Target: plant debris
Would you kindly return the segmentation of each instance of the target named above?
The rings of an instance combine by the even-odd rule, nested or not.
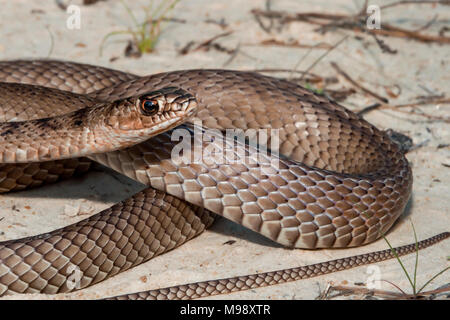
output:
[[[450,38],[443,35],[448,29],[441,29],[438,35],[425,34],[422,31],[427,28],[437,20],[434,18],[423,27],[417,30],[410,30],[398,27],[385,23],[379,28],[369,29],[366,22],[368,18],[367,9],[368,3],[366,1],[362,9],[357,13],[352,15],[316,12],[304,12],[294,13],[283,11],[278,11],[272,10],[266,6],[266,10],[254,9],[251,12],[260,26],[265,32],[270,33],[273,29],[275,25],[275,20],[278,24],[278,31],[285,25],[292,22],[303,22],[320,26],[315,30],[323,34],[341,29],[349,30],[355,33],[362,33],[374,36],[379,35],[389,37],[405,38],[421,42],[431,43],[432,42],[444,44],[450,44]],[[380,6],[380,10],[385,10],[399,5],[416,4],[421,4],[446,5],[450,4],[450,0],[443,0],[439,1],[401,1],[382,6]],[[392,54],[397,52],[391,48],[377,38],[375,38],[376,42],[384,52]],[[267,27],[263,22],[263,17],[271,22]]]

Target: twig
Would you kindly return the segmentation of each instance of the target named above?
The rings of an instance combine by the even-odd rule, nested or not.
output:
[[[435,121],[442,121],[446,123],[450,123],[450,118],[446,118],[439,116],[430,115],[425,113],[419,113],[414,110],[415,109],[408,111],[398,109],[394,106],[385,105],[381,107],[384,109],[390,109],[401,113],[417,115],[418,116],[424,117],[430,120]]]
[[[437,1],[429,0],[424,1],[416,0],[402,0],[404,1],[399,1],[391,3],[386,5],[380,6],[380,10],[382,10],[396,6],[410,4],[441,4],[445,5],[446,4],[450,4],[450,0],[435,0]]]
[[[231,54],[229,58],[230,59],[227,59],[223,65],[223,67],[225,67],[229,64],[235,59],[238,54],[240,50],[240,43],[238,43],[238,44]]]
[[[273,19],[269,19],[269,26],[266,27],[261,20],[259,15],[255,15],[255,13],[253,16],[263,31],[267,32],[265,33],[270,33],[273,27]],[[271,11],[271,2],[270,0],[266,0],[265,6],[266,10],[267,11]]]
[[[168,22],[172,22],[184,24],[187,23],[187,20],[183,19],[176,18],[170,17],[171,18],[165,17],[164,16],[161,20],[161,21]]]
[[[358,115],[361,116],[380,107],[383,104],[378,103],[374,103],[374,104],[368,106],[357,112]]]
[[[346,40],[346,39],[350,36],[346,35],[329,49],[324,53],[309,66],[305,71],[306,72],[308,72],[313,69],[315,65],[319,62],[327,55],[333,50]],[[302,80],[303,76],[303,74],[301,78]]]
[[[388,99],[377,94],[373,92],[359,84],[355,81],[346,73],[334,62],[331,62],[331,66],[348,81],[353,85],[368,94],[380,101],[384,103],[388,103],[389,101]]]
[[[440,36],[435,36],[422,34],[416,31],[412,31],[390,25],[386,24],[383,24],[383,28],[381,29],[366,30],[361,28],[355,28],[353,31],[374,33],[379,35],[395,37],[413,39],[419,41],[428,43],[429,42],[436,42],[444,44],[450,44],[450,37]]]
[[[365,21],[367,16],[364,8],[360,12],[354,15],[335,14],[327,13],[307,12],[295,13],[293,14],[281,11],[265,10],[254,9],[251,11],[255,18],[264,17],[271,19],[277,19],[283,24],[295,21],[303,21],[311,24],[315,24],[322,27],[318,31],[326,32],[327,30],[339,28],[346,29],[356,32],[379,35],[411,39],[423,42],[437,42],[443,44],[450,43],[450,37],[446,37],[442,35],[436,36],[423,34],[417,31],[404,29],[387,24],[383,24],[382,29],[367,29]],[[442,4],[450,4],[450,0],[444,1],[408,1],[409,4],[429,3]],[[381,7],[385,9],[400,4],[407,4],[402,1]],[[425,27],[434,22],[432,19]]]
[[[356,287],[336,286],[332,286],[329,291],[330,293],[332,290],[336,291],[340,291],[340,295],[358,294],[362,294],[374,296],[378,296],[382,298],[399,299],[418,299],[429,298],[433,295],[450,291],[450,287],[445,287],[417,294],[406,294],[397,292],[375,289],[371,289]]]
[[[179,52],[180,54],[184,55],[188,53],[193,51],[197,51],[201,49],[208,49],[212,46],[214,41],[220,38],[225,37],[233,33],[233,31],[227,31],[229,32],[222,33],[215,36],[198,44],[194,49],[190,48],[196,43],[193,41],[188,42],[186,46],[182,48]],[[222,50],[222,51],[229,50],[231,55],[234,51],[235,50],[230,50],[225,48],[220,46],[221,45],[217,45],[215,49]]]
[[[383,104],[375,104],[368,107],[364,108],[357,113],[361,115],[376,109],[388,109],[393,110],[397,112],[408,114],[412,114],[423,117],[427,118],[434,121],[442,121],[450,124],[450,118],[446,118],[438,116],[431,115],[424,113],[419,113],[414,110],[407,111],[401,109],[407,107],[416,107],[422,105],[428,105],[439,102],[440,103],[450,103],[450,99],[444,99],[442,100],[426,101],[410,103],[406,104],[395,105]]]
[[[280,73],[299,74],[304,75],[309,78],[306,78],[301,81],[303,81],[311,83],[316,83],[323,82],[327,84],[333,83],[337,83],[338,82],[337,78],[333,77],[323,77],[313,73],[299,70],[274,68],[264,68],[262,69],[257,69],[245,70],[248,71],[252,72],[269,73]],[[280,77],[280,79],[287,80],[294,82],[301,82],[299,78],[284,78]]]
[[[404,291],[397,285],[391,281],[382,279],[380,281],[386,282],[387,283],[391,285],[397,289],[397,290],[401,292],[402,295],[407,295],[405,291]]]
[[[280,41],[275,39],[267,39],[255,44],[251,43],[245,43],[246,46],[278,46],[283,47],[298,48],[302,48],[323,49],[328,49],[332,48],[332,45],[327,43],[322,42],[316,45],[302,44],[297,41],[287,42]]]
[[[277,73],[282,72],[282,73],[286,72],[290,73],[291,72],[301,74],[311,75],[312,76],[323,79],[322,77],[313,73],[299,70],[295,70],[279,68],[264,68],[262,69],[258,69],[246,70],[249,71],[253,72],[272,73]]]
[[[250,11],[253,15],[262,16],[268,18],[272,18],[281,19],[282,23],[286,23],[294,21],[303,21],[308,20],[312,18],[327,20],[337,20],[349,17],[343,14],[332,14],[324,13],[310,12],[306,12],[291,14],[281,11],[273,11],[275,10],[266,11],[258,9],[254,9]]]
[[[195,50],[196,50],[203,47],[207,47],[211,45],[214,41],[220,38],[225,37],[233,33],[232,31],[227,31],[229,32],[222,33],[215,36],[207,40],[200,43]]]
[[[228,25],[225,20],[224,18],[219,19],[221,20],[207,19],[203,22],[211,24],[215,24],[219,26],[223,29],[224,29],[229,26]]]
[[[414,107],[422,105],[437,104],[450,104],[450,99],[441,99],[440,97],[437,99],[425,100],[423,101],[415,102],[404,104],[402,104],[394,106],[395,108]]]
[[[382,40],[377,37],[375,33],[374,35],[372,32],[371,36],[372,35],[380,49],[381,49],[383,53],[394,54],[396,54],[398,51],[394,49],[392,49]]]
[[[427,29],[437,21],[437,19],[438,15],[436,14],[432,19],[423,26],[413,31],[417,32],[422,31]]]
[[[349,88],[351,89],[334,90],[330,89],[323,89],[323,94],[324,94],[333,100],[337,102],[343,101],[344,100],[348,98],[348,97],[356,92],[353,88]]]
[[[450,31],[450,28],[447,26],[443,26],[439,31],[439,33],[437,33],[441,36],[444,36],[445,33],[449,31]]]

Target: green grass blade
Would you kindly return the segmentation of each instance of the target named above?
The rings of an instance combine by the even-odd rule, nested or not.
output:
[[[162,14],[159,14],[159,10],[160,12],[164,7],[166,5],[167,1],[162,1],[155,10],[155,11],[152,12],[152,16],[163,16],[165,12],[166,12],[174,7],[179,0],[175,0],[177,1],[172,2],[165,10]]]
[[[417,276],[417,272],[419,257],[419,252],[418,241],[416,231],[413,222],[410,220],[413,230],[415,242],[415,247],[416,255],[414,273],[414,277],[413,284],[414,282],[413,289],[413,293],[415,296],[416,292],[416,288],[417,282],[416,283]]]
[[[385,240],[389,247],[391,251],[394,255],[399,263],[405,274],[412,287],[413,289],[414,287],[414,285],[406,269],[398,255],[397,251],[392,247],[390,243],[385,236],[384,233],[381,232],[381,234],[384,240]]]
[[[122,5],[124,6],[128,14],[131,18],[132,19],[135,26],[136,27],[140,26],[139,25],[139,23],[138,23],[136,18],[132,11],[126,4],[124,0],[121,0]]]
[[[444,269],[438,273],[430,279],[418,290],[417,294],[419,294],[424,288],[436,278],[445,272],[450,269],[450,267],[448,267]]]

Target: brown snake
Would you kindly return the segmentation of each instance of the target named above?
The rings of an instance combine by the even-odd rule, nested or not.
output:
[[[103,68],[60,61],[7,61],[0,64],[0,121],[16,121],[16,124],[4,124],[0,146],[3,162],[10,162],[0,166],[0,188],[3,192],[19,190],[68,177],[89,167],[89,161],[84,159],[56,160],[64,157],[85,155],[151,187],[129,199],[76,224],[42,235],[0,243],[0,295],[14,292],[27,293],[35,292],[54,293],[71,291],[68,278],[74,266],[81,270],[82,276],[76,289],[86,287],[150,259],[179,245],[199,234],[213,222],[210,212],[221,215],[286,246],[312,249],[357,246],[372,242],[389,229],[401,214],[411,194],[412,172],[405,157],[387,135],[347,109],[293,83],[253,73],[221,70],[186,70],[141,77]],[[198,104],[196,117],[208,129],[278,129],[279,149],[280,156],[264,153],[259,147],[233,140],[192,135],[199,127],[185,123],[174,130],[162,132],[148,140],[120,141],[106,151],[108,139],[88,139],[85,130],[82,139],[65,139],[69,134],[58,131],[67,127],[83,130],[86,118],[73,115],[88,113],[100,105],[109,105],[142,99],[142,95],[168,88],[179,88],[196,99]],[[303,267],[229,279],[209,281],[123,296],[118,298],[194,298],[275,284],[305,278],[384,260],[393,257],[390,250],[378,252]],[[191,148],[199,147],[207,161],[175,161],[172,155],[178,143],[171,140],[176,130],[188,135]],[[59,132],[57,141],[45,136],[41,140],[57,144],[42,151],[38,145],[39,134],[22,138],[19,132],[30,132],[30,128],[43,131],[37,133]],[[449,233],[444,233],[418,243],[420,249],[449,237]],[[71,143],[82,141],[102,148],[70,148]],[[399,248],[399,255],[415,251],[414,244]],[[11,151],[15,144],[14,136],[20,140],[21,152]],[[112,115],[109,125],[121,129],[130,125],[115,126],[117,115]],[[64,91],[32,86],[11,85],[1,82],[31,84]],[[56,115],[61,120],[33,120]],[[34,161],[51,161],[26,163],[27,159]],[[221,159],[214,158],[218,154],[224,155]]]

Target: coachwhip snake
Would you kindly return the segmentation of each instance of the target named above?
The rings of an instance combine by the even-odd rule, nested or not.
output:
[[[2,125],[0,150],[4,164],[0,166],[0,188],[3,192],[19,190],[70,176],[89,167],[89,161],[84,159],[58,159],[84,155],[151,187],[135,196],[76,224],[42,235],[0,243],[0,295],[15,292],[59,293],[86,287],[152,258],[181,244],[202,232],[214,220],[210,212],[221,215],[286,246],[312,249],[357,246],[372,242],[389,229],[401,214],[411,194],[412,174],[406,158],[387,135],[350,111],[293,83],[248,72],[220,70],[187,70],[142,77],[104,68],[59,61],[0,61],[0,121],[14,121]],[[299,268],[180,286],[124,296],[128,298],[192,298],[241,290],[324,274],[390,258],[393,254],[387,250]],[[162,132],[186,120],[184,115],[164,128],[153,129],[156,136],[143,142],[142,134],[121,138],[123,131],[141,126],[143,120],[136,121],[136,112],[110,111],[127,106],[138,106],[149,93],[163,98],[159,108],[181,96],[198,105],[195,117],[208,129],[217,129],[212,135],[199,125],[183,124],[173,130]],[[267,130],[267,145],[273,146],[271,132],[277,132],[279,148],[266,154],[262,148],[236,139],[222,139],[218,133],[229,128],[242,129],[254,139],[257,128]],[[171,140],[176,131],[187,135],[186,144],[193,152],[201,150],[204,161],[181,161],[172,157],[179,144]],[[109,120],[103,121],[101,128],[85,130],[86,122],[99,123],[97,116],[87,117],[95,108],[110,108]],[[75,289],[67,284],[73,266],[80,269],[82,276]],[[448,232],[420,242],[419,247],[425,247],[450,236]],[[414,244],[399,249],[400,255],[415,251]],[[121,134],[112,131],[104,135],[105,122],[112,128],[121,130]],[[56,147],[39,148],[39,141],[54,143]],[[176,108],[186,111],[188,103],[182,99]],[[79,133],[76,138],[64,131],[69,127]],[[11,151],[16,145],[14,138],[20,139],[19,151]],[[116,143],[107,151],[109,138]],[[97,129],[99,139],[89,138]],[[204,136],[193,134],[198,129]]]

